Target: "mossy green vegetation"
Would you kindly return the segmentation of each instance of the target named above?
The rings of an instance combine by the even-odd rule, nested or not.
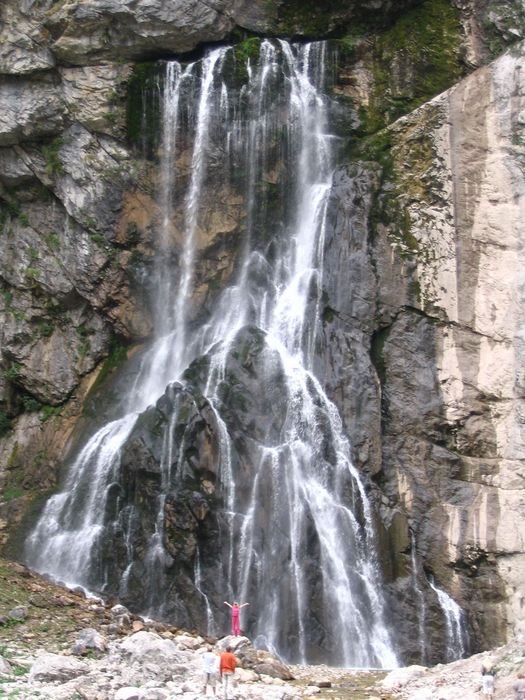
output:
[[[160,132],[160,102],[161,94],[160,77],[161,63],[139,63],[134,66],[133,71],[128,81],[127,88],[126,130],[129,144],[142,151],[145,157],[153,158],[158,144],[158,136]]]
[[[236,83],[245,83],[248,79],[248,65],[254,66],[258,61],[260,50],[262,40],[258,37],[248,37],[239,43],[235,44],[232,51],[233,63],[233,68],[232,72],[235,79]]]
[[[233,49],[234,55],[236,60],[246,62],[249,60],[255,60],[258,58],[262,41],[260,37],[254,37],[248,37],[239,43],[234,45]]]
[[[433,135],[443,119],[438,106],[426,108],[415,121],[409,119],[400,132],[391,123],[429,101],[432,97],[453,85],[468,69],[461,62],[461,29],[458,12],[444,0],[425,1],[403,14],[393,26],[365,43],[357,32],[339,43],[350,71],[358,57],[371,79],[371,87],[368,93],[368,101],[358,108],[359,125],[348,140],[347,156],[350,160],[373,161],[381,166],[380,182],[370,211],[370,229],[372,237],[383,231],[400,258],[412,257],[420,254],[420,245],[413,232],[411,213],[415,207],[431,200],[440,186],[434,182],[433,167],[436,155]]]
[[[352,150],[351,158],[355,160],[370,161],[381,166],[379,184],[373,195],[369,217],[369,228],[372,241],[382,227],[396,253],[402,258],[410,258],[419,252],[419,243],[412,232],[412,224],[407,202],[411,197],[409,182],[405,182],[401,176],[397,165],[403,154],[396,140],[396,133],[390,128],[385,128],[358,141]],[[424,167],[430,167],[426,160],[424,166],[413,163],[418,172]],[[423,187],[415,174],[416,183],[414,187]],[[422,196],[419,190],[417,196]],[[424,154],[431,158],[431,154]]]
[[[23,215],[21,212],[21,204],[12,197],[8,199],[0,200],[0,226],[1,230],[0,233],[12,233],[12,229],[11,222],[14,220],[19,220]]]
[[[25,412],[35,412],[41,409],[42,405],[36,398],[29,394],[25,393],[21,395],[21,401]]]
[[[15,484],[8,487],[3,490],[1,497],[1,501],[8,502],[15,499],[19,498],[24,495],[24,489],[20,486]]]
[[[329,31],[331,14],[339,9],[341,3],[336,0],[326,0],[322,4],[313,0],[287,0],[287,2],[282,4],[279,9],[278,15],[279,21],[279,28],[285,33],[292,35],[299,33],[312,36],[322,35]]]
[[[32,281],[38,278],[39,274],[39,272],[36,268],[29,266],[25,269],[24,273],[27,280],[31,280]]]
[[[339,55],[345,58],[353,58],[356,50],[365,36],[369,33],[366,28],[358,24],[353,24],[347,33],[335,40],[334,43],[337,49]]]
[[[10,381],[15,382],[20,379],[20,374],[22,367],[19,363],[12,362],[9,367],[5,368],[3,373],[5,378]]]
[[[83,324],[80,324],[76,329],[79,340],[77,348],[80,356],[85,356],[89,351],[91,346],[89,337],[91,333],[89,329]]]
[[[373,85],[368,103],[361,111],[361,134],[372,134],[403,115],[410,112],[436,95],[450,87],[468,71],[461,57],[461,28],[459,11],[446,0],[424,0],[421,4],[404,13],[392,27],[377,35],[364,55],[363,60],[373,79]],[[339,40],[339,45],[350,52],[356,44],[359,36],[355,32]]]
[[[112,343],[110,352],[101,369],[94,384],[93,389],[100,387],[109,376],[121,365],[127,360],[127,350],[126,346],[116,339]]]
[[[54,232],[50,232],[45,235],[45,241],[49,249],[54,252],[59,250],[60,246],[60,238],[58,234]]]
[[[91,238],[93,241],[100,249],[105,250],[108,244],[106,240],[102,234],[96,232],[91,234]],[[93,226],[89,227],[93,229]]]
[[[49,337],[53,334],[54,330],[54,325],[50,321],[45,319],[41,319],[38,323],[38,332],[41,337]]]
[[[48,175],[61,174],[64,170],[60,157],[60,150],[63,144],[63,140],[61,137],[57,137],[43,147],[42,151],[46,162],[46,171]]]
[[[53,417],[60,414],[61,410],[62,410],[62,406],[54,406],[46,404],[41,406],[40,413],[41,420],[44,422]]]
[[[351,157],[366,160],[371,160],[381,165],[383,179],[392,179],[394,172],[394,163],[392,151],[393,141],[393,135],[391,131],[387,129],[382,129],[363,138],[355,143],[351,152]]]

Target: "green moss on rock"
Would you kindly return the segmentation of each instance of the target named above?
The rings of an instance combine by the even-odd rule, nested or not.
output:
[[[63,144],[63,139],[60,137],[56,137],[43,147],[42,151],[46,162],[46,171],[48,175],[60,174],[64,172],[64,168],[60,158],[60,150]]]
[[[233,48],[233,50],[236,60],[246,62],[249,60],[255,60],[258,58],[262,41],[260,37],[248,37],[248,38],[237,44]]]
[[[239,88],[243,85],[248,82],[248,65],[255,66],[258,60],[262,41],[260,37],[254,36],[250,36],[235,44],[232,49],[226,56],[224,67],[224,74],[228,83],[231,88]]]
[[[322,4],[313,0],[288,0],[280,5],[278,12],[278,22],[279,30],[286,34],[292,35],[299,33],[303,35],[311,36],[324,35],[331,29],[330,23],[332,15],[337,13],[340,8],[340,2],[337,0],[326,0]]]
[[[363,39],[368,33],[365,27],[358,25],[353,25],[348,32],[334,41],[336,47],[339,55],[346,59],[353,59],[356,51],[359,47]]]
[[[466,73],[466,68],[461,59],[461,42],[462,38],[459,11],[446,0],[424,0],[421,4],[403,14],[393,26],[379,35],[374,41],[371,49],[364,57],[364,64],[373,77],[373,85],[368,104],[362,108],[362,133],[370,134],[408,113],[441,92],[449,88]]]
[[[125,345],[121,344],[118,340],[114,340],[109,355],[105,361],[98,375],[93,388],[96,388],[102,385],[107,378],[119,367],[127,360],[127,349]]]
[[[142,150],[147,157],[153,157],[157,144],[160,127],[159,73],[161,64],[155,63],[139,63],[134,66],[133,71],[128,81],[127,93],[126,128],[129,143],[133,146]]]
[[[405,183],[401,182],[396,164],[400,156],[399,146],[396,142],[396,134],[391,128],[387,128],[366,137],[357,143],[352,153],[352,158],[357,160],[372,161],[381,166],[380,186],[374,194],[370,211],[369,220],[370,234],[373,240],[382,227],[385,231],[391,244],[401,258],[411,257],[417,254],[420,245],[412,233],[411,220],[410,214],[406,207],[407,192]]]

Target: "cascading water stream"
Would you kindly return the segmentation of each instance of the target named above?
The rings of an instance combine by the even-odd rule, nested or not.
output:
[[[148,587],[145,605],[149,614],[165,614],[166,580],[160,573],[177,565],[165,545],[165,506],[185,478],[181,455],[186,452],[186,431],[179,435],[186,392],[194,391],[186,375],[198,358],[206,358],[208,370],[197,403],[206,406],[214,423],[219,463],[217,478],[222,505],[218,543],[224,589],[215,601],[205,587],[205,553],[197,546],[192,574],[193,585],[201,599],[208,632],[215,632],[224,597],[251,601],[249,633],[257,642],[288,658],[304,662],[325,657],[340,665],[393,667],[398,664],[386,623],[371,506],[361,477],[352,464],[340,416],[314,373],[322,299],[323,251],[334,157],[334,139],[329,130],[328,102],[319,80],[325,73],[326,47],[322,44],[299,46],[263,41],[258,62],[247,65],[248,83],[232,88],[225,74],[231,49],[214,49],[201,61],[184,67],[168,62],[162,88],[163,119],[160,204],[164,213],[160,225],[157,276],[156,340],[144,355],[123,418],[97,432],[75,460],[61,492],[50,498],[26,546],[29,565],[66,581],[99,590],[111,579],[104,571],[103,542],[118,535],[124,538],[126,565],[120,572],[118,592],[128,594],[137,558]],[[245,207],[242,244],[235,277],[200,322],[192,303],[204,209],[213,197],[209,183],[218,160],[230,190],[239,190]],[[120,504],[124,487],[119,472],[121,455],[142,413],[164,396],[168,383],[174,399],[162,440],[160,491],[156,501],[157,514],[146,542],[138,546],[132,537],[140,518],[138,504]],[[244,464],[250,467],[251,482],[243,472],[227,400],[232,363],[248,340],[261,351],[264,390],[278,377],[275,393],[284,409],[275,428],[258,431]],[[190,173],[184,195],[173,198],[181,126],[194,124]],[[174,211],[183,209],[184,245],[173,268]],[[269,214],[274,197],[278,202],[279,216]]]
[[[31,565],[37,570],[50,574],[67,584],[84,586],[89,589],[102,586],[104,581],[93,581],[91,561],[103,532],[107,500],[111,487],[118,479],[120,449],[133,428],[136,416],[128,413],[124,418],[110,423],[96,433],[82,450],[71,466],[62,491],[49,499],[35,529],[28,539],[27,548]]]
[[[430,576],[429,584],[436,595],[444,616],[446,632],[446,661],[452,661],[461,658],[465,656],[468,644],[468,639],[466,633],[466,627],[464,619],[464,613],[460,606],[443,590],[438,587]]]
[[[417,554],[416,539],[411,531],[411,563],[413,587],[417,602],[418,629],[419,633],[419,643],[421,651],[421,660],[424,664],[427,658],[426,641],[426,620],[427,614],[424,594],[419,581],[420,576],[424,576]]]

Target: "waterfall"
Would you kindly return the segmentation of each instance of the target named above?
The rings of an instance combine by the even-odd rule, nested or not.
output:
[[[430,576],[429,578],[429,584],[436,595],[444,617],[446,632],[446,661],[452,661],[465,656],[467,649],[468,641],[463,610],[446,592],[438,587]]]
[[[29,540],[29,545],[33,552],[31,563],[37,570],[50,573],[67,584],[80,585],[89,588],[91,584],[91,554],[103,532],[103,525],[112,484],[116,483],[119,460],[119,450],[132,429],[135,416],[130,414],[105,426],[90,440],[72,464],[62,492],[51,497],[46,504],[45,510]]]
[[[421,662],[425,663],[427,659],[427,644],[426,621],[427,616],[425,596],[422,588],[419,582],[420,574],[424,576],[420,562],[417,555],[416,539],[414,533],[410,532],[411,548],[411,559],[412,581],[414,592],[416,597],[417,605],[419,644],[421,656]]]
[[[383,600],[372,505],[363,478],[352,464],[349,443],[339,414],[315,373],[323,295],[323,250],[337,141],[330,132],[330,102],[322,90],[327,48],[323,43],[295,46],[283,41],[262,41],[258,59],[246,62],[246,80],[230,80],[232,66],[239,72],[232,48],[213,49],[201,60],[184,66],[169,61],[161,83],[162,120],[159,201],[163,214],[159,223],[155,311],[156,337],[144,355],[120,419],[98,431],[79,453],[60,492],[49,499],[26,545],[27,561],[33,568],[68,582],[130,596],[136,577],[146,583],[142,605],[149,615],[191,614],[187,611],[202,608],[201,624],[210,632],[220,629],[224,599],[249,601],[247,633],[259,644],[295,662],[323,661],[348,666],[397,666]],[[196,608],[179,602],[179,592],[172,593],[174,573],[180,568],[166,545],[166,508],[180,493],[188,472],[185,457],[190,427],[184,416],[190,401],[193,410],[206,413],[213,428],[218,456],[217,483],[218,533],[213,550],[220,554],[217,566],[200,538],[195,535],[193,565],[184,582]],[[244,209],[237,226],[243,232],[229,285],[199,310],[196,280],[208,209],[223,192],[237,192]],[[123,455],[143,419],[162,404],[170,413],[161,437],[162,451],[152,525],[138,547],[135,534],[141,527],[140,498],[125,501],[126,486],[121,474]],[[231,384],[232,367],[242,354],[249,353],[266,413],[248,438],[237,425]],[[189,164],[186,180],[176,170],[183,150]],[[220,592],[210,590],[205,568],[211,568]],[[195,367],[206,366],[205,378],[197,386]]]

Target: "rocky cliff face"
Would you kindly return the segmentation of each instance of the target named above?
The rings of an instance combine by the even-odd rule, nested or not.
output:
[[[414,538],[423,571],[431,572],[469,612],[478,639],[498,639],[523,628],[522,603],[523,548],[520,534],[523,528],[522,360],[521,343],[523,308],[522,265],[524,150],[521,136],[523,115],[523,57],[519,51],[505,56],[391,126],[383,135],[389,158],[389,175],[377,186],[377,170],[363,163],[342,171],[334,195],[337,202],[332,243],[334,269],[350,260],[347,287],[331,291],[337,313],[326,328],[332,355],[334,397],[348,407],[344,415],[363,418],[351,426],[356,460],[371,471],[383,494],[403,512],[401,520],[392,520],[390,546],[395,547],[393,574],[400,583],[408,568],[409,530]],[[375,200],[368,205],[377,223],[368,239],[351,202],[362,202],[375,190]],[[345,342],[351,349],[347,368],[341,349]]]
[[[340,56],[336,93],[341,105],[338,126],[347,141],[345,161],[335,175],[326,255],[324,349],[319,365],[351,436],[355,463],[372,477],[383,516],[382,551],[390,595],[406,601],[406,616],[398,621],[406,639],[418,616],[413,603],[414,577],[431,577],[467,610],[475,646],[487,646],[523,628],[523,449],[522,256],[524,177],[524,56],[525,11],[520,0],[393,3],[379,0],[328,3],[328,7],[292,2],[154,2],[5,1],[0,10],[0,341],[1,525],[5,542],[35,496],[54,486],[59,462],[96,376],[100,385],[131,348],[149,337],[152,324],[147,285],[153,233],[159,218],[154,170],[127,138],[135,115],[126,114],[127,95],[148,78],[133,63],[200,50],[205,43],[247,38],[250,32],[308,37],[338,36]],[[212,290],[231,273],[240,204],[231,193],[223,193],[210,220],[196,298],[197,308],[205,308]],[[206,470],[214,449],[200,441],[196,469]],[[436,602],[427,601],[429,629],[441,614]],[[174,534],[186,522],[174,505],[170,510]],[[511,45],[513,51],[455,83]],[[131,459],[126,466],[130,490],[138,476]],[[180,233],[174,228],[172,253],[177,256]],[[249,40],[239,43],[239,54],[249,54]],[[209,505],[202,502],[194,511],[203,514]],[[228,245],[216,234],[229,232]]]
[[[523,591],[519,583],[523,575],[523,502],[522,373],[523,285],[523,198],[524,154],[522,137],[524,96],[523,56],[507,55],[395,125],[392,153],[402,206],[408,218],[405,260],[417,263],[411,277],[414,293],[407,295],[407,303],[382,330],[380,357],[384,371],[383,394],[387,478],[413,519],[424,561],[431,561],[435,575],[468,604],[482,639],[500,638],[511,630],[523,630]],[[413,154],[422,149],[423,159]]]

